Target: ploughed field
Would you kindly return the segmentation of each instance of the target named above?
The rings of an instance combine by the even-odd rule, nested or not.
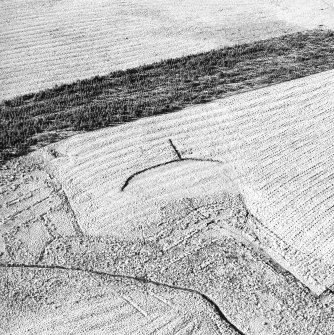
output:
[[[160,222],[162,204],[190,197],[194,194],[209,199],[233,182],[237,191],[244,197],[247,207],[262,223],[257,233],[260,244],[314,291],[320,293],[333,283],[334,235],[332,224],[334,204],[331,167],[333,159],[332,133],[334,98],[334,71],[328,71],[309,77],[242,94],[168,115],[142,120],[123,126],[75,136],[55,147],[59,157],[54,160],[58,174],[83,231],[91,235],[122,234],[130,227],[141,232],[151,228],[149,222]],[[178,151],[180,158],[171,144],[170,138]]]
[[[333,283],[333,234],[330,223],[333,215],[331,179],[333,106],[334,71],[328,71],[311,76],[204,104],[177,112],[135,121],[128,124],[73,136],[23,157],[11,160],[2,166],[1,195],[5,205],[1,206],[3,246],[1,253],[0,316],[4,333],[39,333],[64,330],[122,334],[155,332],[159,334],[180,333],[267,334],[330,334],[334,325],[333,312],[334,302],[330,287]]]
[[[2,14],[0,48],[0,99],[5,99],[0,106],[0,334],[48,334],[52,333],[123,334],[330,335],[334,328],[334,273],[333,186],[334,52],[333,19],[333,0],[207,1],[118,0],[114,1],[4,1],[0,3]],[[62,82],[73,82],[46,89]],[[91,79],[72,81],[94,75]]]
[[[206,51],[228,45],[252,41],[317,27],[333,28],[332,12],[333,0],[322,1],[318,0],[299,1],[255,0],[209,0],[205,1],[191,0],[180,1],[168,0],[112,0],[98,0],[94,1],[82,0],[69,1],[35,0],[3,0],[0,4],[2,19],[0,25],[1,36],[0,41],[0,99],[8,98],[24,93],[37,91],[58,84],[109,72],[149,63],[163,59]]]

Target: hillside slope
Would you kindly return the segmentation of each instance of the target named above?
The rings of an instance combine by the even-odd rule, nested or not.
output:
[[[56,145],[57,158],[49,155],[54,168],[63,185],[81,227],[86,234],[93,235],[141,233],[143,228],[153,226],[161,220],[161,214],[169,203],[201,195],[212,201],[227,190],[242,195],[250,212],[262,223],[252,228],[257,242],[275,259],[318,294],[333,283],[334,236],[331,222],[334,214],[332,177],[331,168],[333,163],[334,71],[327,71],[316,75],[220,100],[216,102],[186,109],[182,112],[145,119],[122,126],[75,136]]]

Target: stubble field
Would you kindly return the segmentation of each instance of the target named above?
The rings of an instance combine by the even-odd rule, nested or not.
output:
[[[215,0],[204,1],[185,0],[181,1],[147,0],[111,1],[101,0],[95,1],[83,0],[69,1],[31,0],[27,1],[15,0],[2,0],[0,4],[2,19],[0,25],[0,60],[1,64],[0,79],[0,100],[22,94],[48,88],[54,85],[100,74],[106,74],[112,71],[150,63],[163,59],[181,56],[210,50],[233,44],[254,41],[306,29],[318,28],[320,24],[325,28],[332,28],[330,0],[327,0],[328,5],[319,0],[292,2],[271,1]]]

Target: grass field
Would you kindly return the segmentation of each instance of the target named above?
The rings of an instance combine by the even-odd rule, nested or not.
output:
[[[128,70],[115,72],[107,76],[92,78],[70,84],[4,101],[0,106],[1,127],[0,138],[1,159],[5,160],[13,156],[26,153],[32,145],[50,141],[47,132],[69,130],[91,130],[117,124],[139,118],[174,111],[193,104],[201,103],[242,91],[265,86],[331,69],[334,67],[334,33],[330,31],[315,30],[247,44],[240,45],[206,53],[165,61],[146,66]]]

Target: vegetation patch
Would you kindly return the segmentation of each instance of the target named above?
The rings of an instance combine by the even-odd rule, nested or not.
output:
[[[47,137],[40,134],[61,131],[93,130],[134,120],[140,118],[178,110],[190,105],[202,103],[244,90],[253,89],[313,74],[334,68],[334,32],[326,30],[313,30],[235,46],[175,59],[170,59],[149,65],[74,82],[38,92],[3,101],[0,105],[0,161],[3,162],[13,157],[27,153],[32,146],[46,141]]]

